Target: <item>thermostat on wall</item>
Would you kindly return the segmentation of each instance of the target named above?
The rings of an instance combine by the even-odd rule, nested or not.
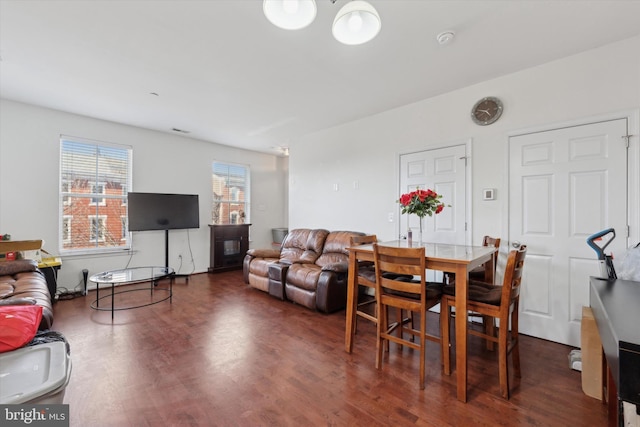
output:
[[[495,200],[495,192],[496,190],[492,188],[487,188],[489,189],[483,189],[483,200]]]

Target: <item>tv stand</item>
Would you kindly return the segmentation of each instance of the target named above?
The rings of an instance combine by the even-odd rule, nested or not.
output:
[[[188,284],[189,282],[189,278],[191,274],[187,273],[182,273],[184,274],[176,274],[175,273],[174,278],[185,278],[186,283]]]
[[[165,230],[165,266],[168,270],[169,267],[169,229]],[[188,285],[189,281],[190,274],[183,273],[179,273],[179,274],[174,273],[173,276],[175,278],[185,278],[186,284],[187,282]]]

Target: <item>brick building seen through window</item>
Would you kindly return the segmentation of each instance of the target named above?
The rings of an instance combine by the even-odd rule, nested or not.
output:
[[[250,200],[249,194],[250,182],[250,172],[247,166],[238,165],[226,163],[214,162],[212,168],[212,224],[224,225],[233,224],[242,224],[250,222],[249,214]]]
[[[60,253],[88,252],[130,248],[127,226],[127,196],[130,184],[132,150],[128,147],[103,144],[64,137],[61,140],[60,220]]]

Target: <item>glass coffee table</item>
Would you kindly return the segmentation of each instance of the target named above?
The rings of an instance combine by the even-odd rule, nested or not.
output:
[[[118,270],[106,271],[92,275],[89,280],[96,283],[96,299],[92,302],[91,307],[96,310],[107,311],[111,311],[112,321],[114,317],[114,311],[139,308],[156,304],[168,300],[172,303],[172,287],[174,279],[174,269],[170,267],[150,266],[145,267],[137,267]],[[141,291],[150,292],[150,300],[144,303],[136,303],[133,305],[115,307],[115,295],[123,294],[131,292],[139,292]],[[142,288],[126,289],[118,291],[114,290],[116,285],[130,285],[149,282],[149,286]],[[110,285],[111,289],[111,293],[101,297],[99,291],[101,285]],[[158,287],[158,281],[169,277],[169,283],[168,287]],[[100,301],[111,297],[111,306],[100,306]],[[167,295],[158,299],[154,298],[154,292],[167,292]]]

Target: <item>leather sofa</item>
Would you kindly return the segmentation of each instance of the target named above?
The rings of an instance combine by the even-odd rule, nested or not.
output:
[[[330,231],[323,229],[294,229],[289,232],[279,249],[252,249],[247,252],[243,264],[244,282],[257,289],[267,292],[273,296],[283,300],[288,300],[314,310],[329,313],[343,309],[346,305],[346,297],[348,266],[348,252],[346,248],[350,246],[351,236],[364,235],[364,233],[349,231]]]
[[[0,262],[0,305],[36,304],[43,307],[43,314],[41,322],[39,326],[40,330],[50,329],[53,322],[53,310],[51,301],[51,297],[44,274],[38,269],[36,261],[30,260],[18,260],[12,261]]]

